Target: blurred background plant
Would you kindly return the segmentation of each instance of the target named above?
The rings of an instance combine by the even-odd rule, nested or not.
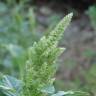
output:
[[[3,66],[1,67],[0,67],[2,71],[5,68],[6,71],[5,72],[9,70],[6,70],[6,68],[10,70],[9,71],[13,74],[15,73],[10,71],[14,70],[14,66],[16,69],[18,66],[19,65],[15,63],[17,63],[15,59],[20,57],[18,56],[23,53],[23,51],[27,49],[30,45],[32,45],[34,41],[38,41],[38,40],[42,35],[43,34],[37,31],[37,27],[38,25],[36,24],[35,13],[33,12],[33,8],[26,8],[24,4],[23,6],[24,1],[20,2],[20,4],[15,4],[17,3],[13,0],[8,0],[8,3],[6,3],[0,2],[0,66]],[[11,4],[13,5],[14,2],[14,6],[12,8]]]
[[[92,26],[96,31],[96,5],[94,5],[90,7],[89,8],[87,12],[89,16]]]

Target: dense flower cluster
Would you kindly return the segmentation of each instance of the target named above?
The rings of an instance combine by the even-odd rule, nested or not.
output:
[[[43,95],[43,92],[42,94],[41,89],[49,85],[52,85],[53,83],[53,79],[52,79],[56,70],[56,68],[55,63],[58,56],[62,53],[64,49],[63,48],[59,48],[57,47],[58,43],[62,36],[64,31],[69,24],[71,20],[72,16],[72,13],[70,14],[65,17],[61,21],[51,33],[47,36],[43,36],[40,41],[36,43],[36,41],[33,45],[33,46],[28,49],[28,59],[26,63],[26,66],[23,79],[24,82],[23,95],[21,96],[45,96],[45,94]]]

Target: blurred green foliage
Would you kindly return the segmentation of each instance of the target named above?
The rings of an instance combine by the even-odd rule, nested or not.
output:
[[[18,66],[16,59],[19,58],[19,55],[24,53],[24,49],[25,51],[29,46],[33,44],[34,41],[38,41],[39,39],[42,35],[42,33],[40,32],[38,32],[37,27],[38,29],[38,24],[36,22],[35,14],[32,8],[27,8],[22,4],[21,3],[17,5],[16,4],[11,8],[8,4],[1,2],[0,3],[0,64],[1,68],[0,70],[5,71],[3,72],[11,71],[15,68],[17,68],[16,70],[18,70]],[[14,74],[14,72],[9,72],[12,73]]]
[[[94,5],[90,7],[89,8],[87,12],[91,22],[93,28],[96,30],[96,5]]]

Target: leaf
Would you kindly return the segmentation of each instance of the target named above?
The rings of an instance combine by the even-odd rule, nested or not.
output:
[[[41,92],[45,93],[52,94],[56,91],[55,90],[54,86],[46,86],[48,87],[43,87],[45,88],[41,89]]]
[[[20,94],[20,93],[22,86],[22,82],[21,81],[16,79],[16,78],[9,76],[3,76],[2,80],[1,78],[1,83],[0,88],[4,94],[6,94],[8,96],[19,96]]]
[[[7,90],[11,90],[11,88],[4,86],[0,85],[0,89]]]
[[[61,91],[57,91],[59,92],[50,96],[62,96],[70,94],[71,95],[75,93],[72,91],[66,91],[68,92]]]

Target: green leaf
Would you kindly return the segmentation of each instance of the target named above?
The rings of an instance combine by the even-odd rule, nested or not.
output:
[[[21,92],[22,85],[21,81],[16,79],[16,78],[9,76],[3,76],[3,78],[1,80],[0,88],[4,94],[6,94],[8,96],[19,96],[20,94],[20,90]]]
[[[68,92],[61,91],[57,91],[59,92],[50,96],[62,96],[70,94],[71,95],[75,93],[72,91],[66,91]]]
[[[4,86],[0,85],[0,89],[3,90],[1,89],[6,90],[11,90],[11,88]]]
[[[44,87],[42,90],[41,88],[41,92],[51,94],[55,93],[55,89],[54,86],[46,86],[48,87]]]

